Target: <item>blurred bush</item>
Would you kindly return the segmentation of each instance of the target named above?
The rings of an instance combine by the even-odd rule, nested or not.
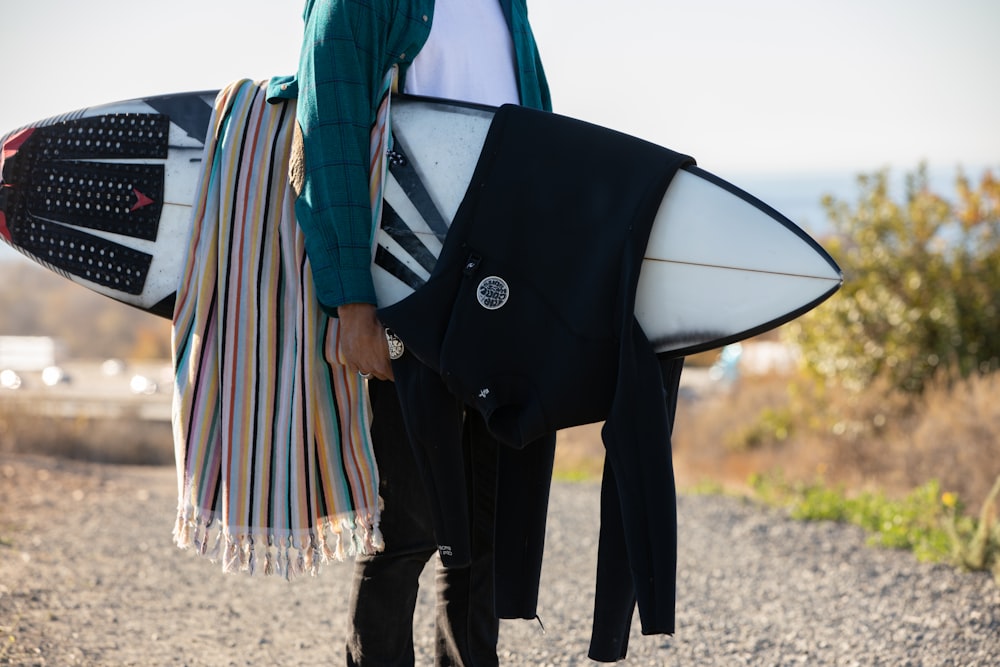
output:
[[[987,170],[976,184],[959,171],[953,201],[930,189],[925,165],[906,175],[904,199],[899,203],[891,196],[888,170],[858,176],[859,196],[854,204],[826,197],[823,203],[835,234],[823,243],[844,270],[845,282],[840,293],[786,328],[789,339],[800,345],[807,370],[825,383],[860,392],[877,378],[886,378],[892,387],[915,393],[922,392],[933,377],[960,378],[996,370],[1000,361],[1000,210],[1000,182]]]

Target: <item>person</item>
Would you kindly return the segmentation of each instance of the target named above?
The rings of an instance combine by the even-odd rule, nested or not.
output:
[[[307,0],[304,12],[305,31],[296,82],[300,172],[291,179],[297,192],[296,215],[303,233],[320,306],[340,322],[339,355],[348,369],[367,378],[372,414],[371,436],[379,471],[384,551],[357,558],[349,606],[350,625],[345,649],[348,665],[401,665],[414,663],[412,627],[420,573],[437,550],[428,502],[406,435],[396,393],[386,334],[376,315],[377,301],[370,271],[374,218],[370,196],[369,147],[392,80],[401,92],[495,105],[514,103],[550,111],[549,90],[527,16],[526,0]],[[473,557],[470,567],[444,568],[438,564],[435,649],[437,665],[496,665],[499,622],[493,608],[492,517],[497,445],[478,416],[470,411],[466,416],[464,444],[474,461],[468,492],[474,500]]]

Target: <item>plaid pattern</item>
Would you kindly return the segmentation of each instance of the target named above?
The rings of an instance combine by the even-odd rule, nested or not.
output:
[[[305,185],[295,210],[304,234],[321,305],[329,312],[344,303],[360,302],[377,303],[370,272],[375,225],[378,221],[369,204],[368,154],[370,133],[381,98],[380,89],[387,71],[398,65],[405,91],[405,70],[428,38],[433,14],[434,0],[308,0],[305,11],[305,34],[297,80],[299,98],[297,116],[304,137]],[[538,108],[550,109],[549,93],[535,43],[528,25],[526,0],[500,0],[512,29],[522,104]]]

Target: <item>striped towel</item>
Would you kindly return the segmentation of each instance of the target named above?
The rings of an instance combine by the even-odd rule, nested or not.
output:
[[[302,236],[294,217],[294,195],[287,181],[295,116],[294,102],[266,103],[266,84],[240,80],[219,93],[211,126],[215,131],[206,148],[201,182],[193,213],[192,239],[174,312],[173,351],[176,374],[173,419],[179,498],[174,540],[182,548],[191,547],[221,562],[223,570],[274,573],[290,577],[301,572],[315,573],[320,562],[380,551],[377,469],[370,441],[367,395],[363,380],[338,362],[338,324],[319,309]]]

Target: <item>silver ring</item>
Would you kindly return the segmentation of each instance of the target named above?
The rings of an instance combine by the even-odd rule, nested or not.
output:
[[[370,373],[359,372],[359,376],[364,379],[370,379],[374,376]]]

